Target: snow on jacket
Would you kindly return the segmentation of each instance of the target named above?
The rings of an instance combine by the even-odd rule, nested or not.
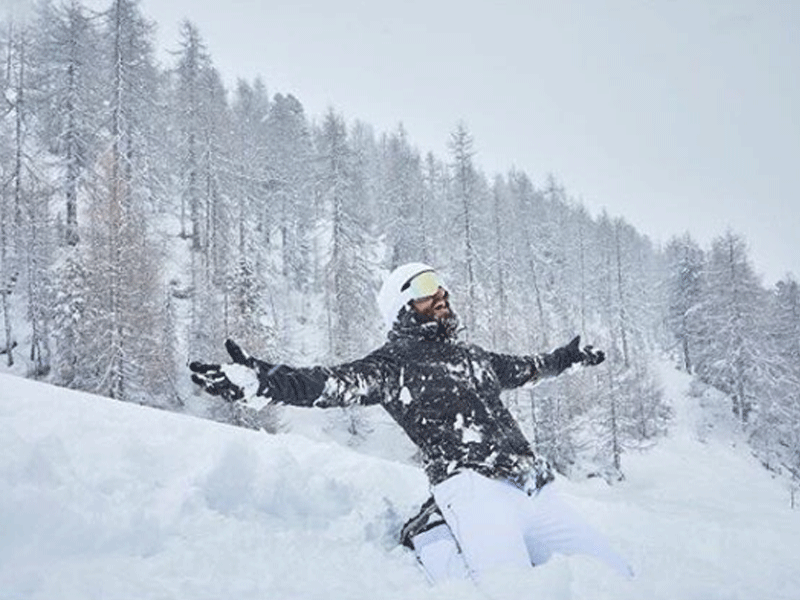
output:
[[[492,478],[505,479],[522,488],[540,487],[553,478],[549,465],[536,457],[514,418],[501,401],[500,393],[557,373],[546,355],[516,356],[494,353],[457,340],[455,319],[444,322],[429,319],[409,310],[402,312],[390,333],[388,342],[362,359],[336,366],[293,369],[283,368],[270,376],[269,388],[273,402],[316,407],[346,406],[351,404],[382,405],[421,451],[429,481],[434,485],[463,470],[470,469]]]

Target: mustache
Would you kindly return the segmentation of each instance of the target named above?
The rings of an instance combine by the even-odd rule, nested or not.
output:
[[[442,306],[445,306],[449,308],[449,299],[445,297],[446,298],[442,298],[434,303],[433,306],[434,308],[438,308]]]

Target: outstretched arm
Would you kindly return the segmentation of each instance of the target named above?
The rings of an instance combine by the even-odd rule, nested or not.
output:
[[[605,360],[605,356],[604,352],[600,350],[596,350],[590,345],[585,346],[581,351],[580,346],[580,336],[576,336],[570,343],[565,346],[558,348],[551,353],[542,355],[542,368],[543,376],[554,376],[558,375],[573,365],[578,364],[586,366],[594,366],[600,364]]]
[[[590,345],[580,348],[580,336],[576,336],[569,344],[556,349],[550,353],[527,356],[515,356],[499,354],[489,354],[493,367],[502,387],[506,389],[518,387],[528,383],[535,382],[545,377],[556,376],[575,364],[581,364],[585,366],[593,366],[602,363],[606,357],[603,351],[597,350]]]
[[[224,343],[232,362],[224,364],[207,364],[193,361],[189,367],[192,372],[192,380],[209,394],[221,397],[230,402],[243,402],[254,408],[261,408],[268,403],[277,402],[298,405],[311,405],[320,395],[325,385],[325,376],[316,369],[294,369],[284,365],[268,363],[246,354],[236,343],[229,339]]]
[[[370,357],[335,367],[292,368],[285,365],[268,363],[248,355],[233,340],[227,340],[225,346],[233,362],[225,364],[208,364],[193,362],[189,366],[193,373],[192,380],[210,394],[220,396],[229,402],[242,402],[258,410],[270,402],[300,406],[343,406],[356,403],[369,404],[380,402],[387,377],[387,370],[380,360]]]

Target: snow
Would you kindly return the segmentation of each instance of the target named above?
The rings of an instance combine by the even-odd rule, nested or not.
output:
[[[628,581],[592,558],[559,557],[542,566],[488,578],[479,589],[468,581],[430,587],[409,552],[395,543],[398,527],[427,496],[427,484],[421,470],[399,456],[409,452],[406,444],[394,458],[390,447],[351,449],[320,434],[315,440],[297,433],[271,435],[70,391],[8,375],[0,376],[0,600],[181,599],[432,599],[525,598],[615,600],[794,600],[800,596],[800,511],[790,509],[787,485],[762,468],[736,436],[735,428],[707,427],[705,416],[725,401],[709,392],[691,393],[688,377],[665,368],[662,379],[676,413],[670,436],[652,449],[622,456],[626,480],[610,487],[599,479],[576,482],[560,479],[555,484],[568,501],[594,523],[633,564],[638,575]]]
[[[220,369],[227,379],[234,385],[242,389],[249,405],[258,410],[262,408],[268,404],[270,399],[265,396],[256,396],[259,385],[259,381],[255,370],[246,366],[234,363],[221,365]]]

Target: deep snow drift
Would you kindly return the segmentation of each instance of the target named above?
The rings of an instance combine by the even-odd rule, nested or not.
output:
[[[613,600],[795,600],[800,597],[800,510],[791,511],[786,482],[771,477],[736,439],[735,433],[706,426],[708,411],[724,411],[724,400],[711,395],[688,397],[688,377],[664,368],[665,387],[676,413],[670,437],[648,452],[624,454],[625,481],[610,487],[597,479],[583,482],[557,481],[562,494],[612,541],[638,571],[633,581],[622,579],[601,563],[583,557],[557,558],[542,566],[489,579],[481,590],[466,581],[430,588],[408,552],[395,544],[398,526],[427,496],[427,483],[420,469],[400,461],[353,450],[333,441],[293,434],[269,435],[64,390],[4,374],[0,380],[0,600],[310,599],[405,599],[467,600],[487,597]]]

